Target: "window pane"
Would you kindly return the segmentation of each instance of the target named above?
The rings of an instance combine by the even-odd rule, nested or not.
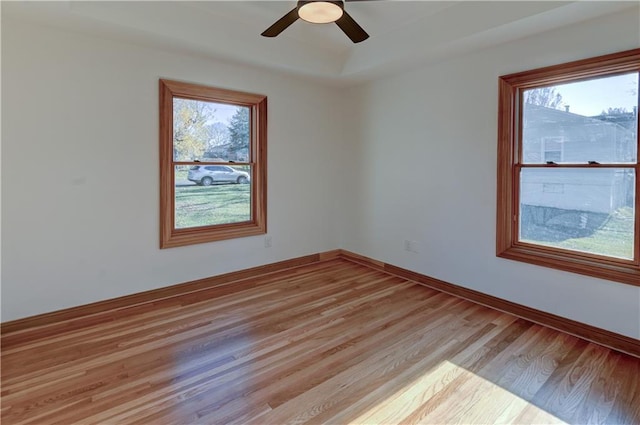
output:
[[[523,163],[545,163],[549,161],[569,163],[586,163],[591,160],[601,163],[629,163],[636,162],[637,154],[637,142],[638,72],[616,76],[599,78],[585,81],[531,89],[523,91]]]
[[[173,98],[173,143],[174,161],[192,161],[196,160],[218,162],[249,162],[249,128],[250,124],[249,117],[250,108],[246,107],[212,102],[178,98]]]
[[[175,228],[179,229],[231,223],[246,222],[251,220],[251,175],[249,166],[240,167],[195,165],[196,166],[175,166]]]
[[[635,187],[635,171],[631,169],[588,169],[526,168],[521,171],[520,222],[519,240],[526,242],[620,258],[633,259]]]

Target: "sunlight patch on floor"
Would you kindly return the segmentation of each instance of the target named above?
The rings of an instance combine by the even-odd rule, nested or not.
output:
[[[493,423],[497,424],[522,423],[525,418],[528,423],[551,424],[565,424],[562,420],[495,384],[449,361],[444,361],[428,373],[415,380],[411,385],[404,388],[352,421],[353,424],[401,423],[405,424],[424,423]]]

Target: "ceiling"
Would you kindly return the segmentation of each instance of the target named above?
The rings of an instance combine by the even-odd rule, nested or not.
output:
[[[557,2],[553,1],[355,1],[346,3],[345,9],[370,35],[370,39],[354,45],[335,24],[322,25],[312,24],[299,20],[276,38],[261,38],[260,33],[295,6],[296,1],[88,1],[2,2],[2,18],[30,20],[58,27],[220,59],[285,71],[339,83],[357,82],[388,74],[418,64],[433,62],[480,48],[510,41],[540,32],[627,9],[637,8],[638,2],[594,1]]]

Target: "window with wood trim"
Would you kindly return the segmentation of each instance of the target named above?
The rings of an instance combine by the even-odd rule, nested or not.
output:
[[[497,215],[497,256],[640,286],[640,176],[638,122],[640,63],[640,48],[628,51],[502,76],[499,80]]]
[[[266,96],[161,79],[160,84],[160,248],[166,248],[255,235],[266,233],[266,177],[267,101]]]

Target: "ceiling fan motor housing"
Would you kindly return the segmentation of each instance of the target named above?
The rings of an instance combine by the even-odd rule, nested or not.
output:
[[[308,0],[299,0],[296,7],[299,17],[304,20],[311,23],[317,23],[321,24],[334,22],[343,16],[344,8],[344,1]]]

